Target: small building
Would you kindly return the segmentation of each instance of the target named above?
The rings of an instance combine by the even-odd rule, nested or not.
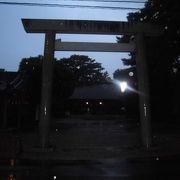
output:
[[[0,107],[0,127],[6,128],[7,127],[16,127],[22,125],[22,123],[26,124],[31,123],[33,114],[34,114],[33,109],[29,104],[29,99],[28,95],[25,94],[23,90],[23,84],[25,80],[18,72],[9,72],[3,71],[1,72],[0,73],[0,100],[1,98]]]
[[[123,100],[124,99],[118,85],[111,83],[107,83],[109,84],[104,84],[94,85],[88,86],[76,87],[72,95],[72,96],[69,97],[68,102],[69,111],[73,114],[82,114],[86,113],[95,114],[117,114],[122,113],[123,107],[124,107]]]

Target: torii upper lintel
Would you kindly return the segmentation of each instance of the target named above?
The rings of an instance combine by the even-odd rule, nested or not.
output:
[[[162,30],[157,26],[147,23],[146,24],[142,23],[134,23],[115,21],[105,21],[75,20],[65,20],[45,19],[22,19],[22,21],[25,31],[29,33],[44,33],[48,31],[54,31],[55,33],[74,34],[102,34],[111,35],[128,34],[132,34],[140,32],[142,32],[146,34],[150,34],[151,36],[158,35],[162,33]]]

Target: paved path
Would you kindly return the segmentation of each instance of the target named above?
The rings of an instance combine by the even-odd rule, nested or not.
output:
[[[107,180],[112,179],[147,179],[178,179],[180,176],[179,166],[180,168],[180,138],[179,131],[173,132],[169,130],[169,126],[155,128],[153,135],[154,146],[150,149],[148,151],[140,146],[139,126],[135,123],[127,123],[121,120],[103,121],[93,121],[75,120],[71,121],[59,121],[53,124],[51,131],[50,140],[55,150],[50,151],[50,149],[44,150],[37,148],[38,140],[37,133],[31,133],[25,132],[20,134],[22,141],[23,149],[22,153],[18,156],[14,164],[10,163],[9,159],[1,160],[0,173],[0,178],[3,180],[12,178],[14,175],[18,180],[25,179],[42,179],[47,180],[52,179],[99,179]],[[163,129],[160,134],[158,131]]]
[[[66,160],[77,160],[118,159],[124,159],[140,157],[147,157],[151,156],[155,157],[169,154],[173,155],[180,152],[180,141],[179,143],[180,136],[168,134],[169,135],[153,133],[153,147],[148,151],[140,146],[140,131],[139,126],[135,123],[126,123],[122,121],[113,120],[111,121],[107,121],[103,120],[99,121],[69,120],[71,121],[62,121],[56,122],[52,128],[50,139],[51,143],[54,148],[53,152],[43,152],[36,147],[38,143],[36,140],[38,139],[37,134],[24,134],[22,139],[23,143],[23,151],[22,158],[38,158]]]

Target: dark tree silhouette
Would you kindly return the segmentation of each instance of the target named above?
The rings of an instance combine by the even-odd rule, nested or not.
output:
[[[95,60],[83,55],[73,55],[68,58],[64,58],[60,60],[60,63],[66,66],[73,74],[76,80],[76,85],[80,86],[85,85],[90,85],[94,84],[107,83],[107,78],[108,80],[109,76],[107,72],[108,71],[104,72],[104,68],[102,67],[101,63],[96,62]]]
[[[54,59],[53,82],[53,102],[57,102],[61,99],[65,99],[72,94],[75,87],[75,86],[88,85],[103,83],[107,83],[108,74],[107,72],[103,72],[104,68],[101,65],[101,64],[90,58],[87,56],[73,55],[69,58],[63,58],[59,60],[55,59]],[[20,73],[25,74],[26,80],[24,86],[24,91],[31,97],[30,99],[32,103],[39,103],[40,101],[41,85],[41,80],[42,64],[43,56],[38,56],[36,57],[24,58],[21,62],[19,67],[19,71]]]
[[[66,101],[69,96],[71,96],[76,86],[93,85],[91,84],[107,83],[108,73],[103,71],[104,69],[101,64],[92,59],[87,56],[72,55],[71,57],[67,58],[63,58],[59,60],[55,59],[54,58],[53,75],[53,83],[52,104],[52,108],[53,116],[57,117],[64,116],[64,114],[68,105],[67,101]],[[23,88],[24,92],[29,98],[30,104],[34,107],[41,103],[40,102],[41,87],[42,67],[43,56],[39,56],[35,57],[25,58],[20,62],[19,71],[25,79]]]
[[[24,83],[23,84],[23,88],[22,86],[25,95],[27,95],[30,102],[30,103],[34,104],[38,103],[39,105],[40,101],[41,85],[41,77],[42,67],[41,69],[42,64],[43,56],[36,56],[38,57],[23,58],[20,63],[18,72],[19,72],[24,79],[23,78]]]
[[[150,82],[150,86],[151,100],[154,117],[154,119],[164,119],[161,117],[172,117],[175,105],[178,110],[179,104],[180,96],[178,92],[180,88],[177,82],[180,80],[179,73],[180,68],[179,64],[180,56],[180,8],[178,0],[171,1],[157,0],[148,0],[144,8],[140,11],[128,14],[128,21],[133,23],[140,22],[156,24],[160,25],[163,29],[163,35],[158,38],[146,37],[147,60],[149,72]],[[130,54],[130,59],[123,59],[123,63],[126,65],[135,65],[135,59],[133,54]],[[131,36],[125,36],[120,40],[117,41],[129,41],[134,38]]]

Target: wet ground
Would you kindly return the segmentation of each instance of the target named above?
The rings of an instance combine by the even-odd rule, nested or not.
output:
[[[175,129],[167,124],[166,126],[157,125],[153,130],[153,137],[154,147],[148,151],[140,147],[140,143],[139,124],[135,122],[130,122],[118,120],[111,121],[103,120],[99,121],[69,120],[57,121],[52,125],[50,140],[55,150],[51,152],[38,151],[34,148],[38,143],[37,139],[38,139],[36,132],[24,132],[21,134],[22,146],[22,152],[17,157],[12,159],[1,156],[0,161],[0,180],[33,180],[40,179],[45,180],[80,179],[104,179],[102,180],[111,179],[149,179],[153,180],[160,179],[179,179],[180,175],[180,156],[179,129],[176,125]]]
[[[81,160],[71,161],[39,161],[19,160],[14,167],[10,166],[7,161],[0,165],[0,179],[2,180],[13,179],[10,177],[14,177],[18,180],[28,180],[33,179],[35,180],[40,179],[47,180],[51,180],[58,179],[56,180],[69,179],[121,179],[154,179],[179,179],[180,175],[180,157],[167,157],[156,159],[158,158],[139,158],[128,160],[123,161],[119,161],[111,159],[112,160],[96,161],[89,161],[91,160],[85,161]]]

